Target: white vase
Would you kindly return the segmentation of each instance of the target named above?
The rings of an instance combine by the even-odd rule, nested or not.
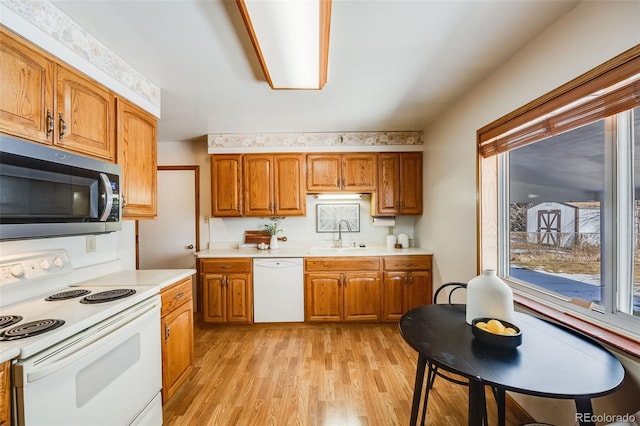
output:
[[[480,275],[470,280],[467,285],[466,323],[471,324],[473,319],[483,317],[504,320],[509,322],[513,322],[513,291],[505,282],[498,277],[495,270],[488,269],[483,271]]]
[[[279,247],[277,235],[273,234],[275,235],[271,235],[270,244],[270,249],[278,249]]]

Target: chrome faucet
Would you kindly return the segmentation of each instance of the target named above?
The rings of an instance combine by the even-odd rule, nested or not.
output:
[[[338,230],[339,234],[338,236],[338,240],[334,242],[334,247],[342,247],[342,223],[346,223],[346,227],[349,232],[353,232],[349,222],[343,219],[338,222]]]

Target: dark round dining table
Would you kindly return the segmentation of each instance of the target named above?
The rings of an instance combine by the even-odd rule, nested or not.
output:
[[[576,421],[581,425],[594,425],[591,399],[611,393],[621,385],[625,374],[624,369],[618,359],[596,341],[568,328],[519,312],[514,313],[513,323],[520,328],[522,335],[522,344],[516,348],[508,349],[492,347],[478,341],[472,333],[472,327],[465,322],[465,305],[447,304],[422,305],[405,313],[398,324],[403,338],[418,354],[411,418],[411,426],[416,424],[421,397],[426,363],[469,379],[469,425],[482,425],[484,409],[484,386],[490,386],[503,395],[507,391],[549,398],[574,399],[576,407]]]

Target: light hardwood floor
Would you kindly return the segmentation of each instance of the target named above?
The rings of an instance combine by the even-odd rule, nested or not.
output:
[[[298,324],[208,325],[196,320],[195,331],[195,368],[190,378],[164,408],[164,425],[382,425],[408,425],[409,421],[417,355],[403,340],[396,324]],[[428,404],[427,425],[464,425],[467,421],[467,388],[437,379]],[[507,425],[516,425],[532,420],[508,397],[507,404]],[[489,423],[496,424],[495,401],[488,395]]]

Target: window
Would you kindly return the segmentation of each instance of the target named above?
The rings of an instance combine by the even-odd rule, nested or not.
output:
[[[500,274],[511,282],[514,289],[541,301],[582,315],[638,337],[640,326],[640,108],[637,103],[640,93],[640,45],[609,62],[478,131],[481,197],[480,267],[497,267]]]

